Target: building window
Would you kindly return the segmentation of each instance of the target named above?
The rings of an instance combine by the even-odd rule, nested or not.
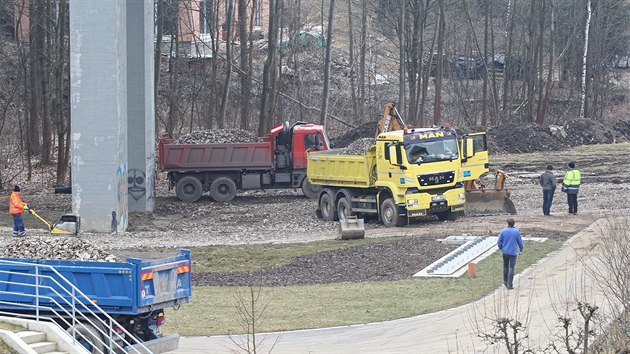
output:
[[[261,0],[253,0],[254,23],[254,26],[256,26],[260,27],[261,25]]]
[[[200,33],[212,33],[213,17],[213,0],[199,0],[199,17]]]

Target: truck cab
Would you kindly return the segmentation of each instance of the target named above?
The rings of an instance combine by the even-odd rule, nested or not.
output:
[[[297,122],[290,126],[287,121],[284,125],[277,126],[271,129],[270,135],[275,144],[275,152],[276,168],[281,169],[286,168],[294,170],[306,169],[308,152],[317,151],[322,151],[330,149],[330,144],[322,126],[321,125],[309,124],[302,122]]]

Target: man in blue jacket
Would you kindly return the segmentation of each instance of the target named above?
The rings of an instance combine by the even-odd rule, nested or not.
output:
[[[503,275],[504,285],[509,289],[513,289],[513,280],[515,272],[515,266],[517,257],[524,248],[521,234],[519,230],[514,227],[515,221],[511,218],[507,220],[508,227],[502,229],[499,235],[497,245],[503,254]]]

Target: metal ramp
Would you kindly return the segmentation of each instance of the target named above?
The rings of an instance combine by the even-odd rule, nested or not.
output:
[[[414,275],[414,277],[419,276],[432,277],[458,277],[464,271],[467,264],[489,250],[496,247],[498,237],[489,237],[464,236],[460,237],[450,238],[451,241],[458,242],[464,241],[465,243],[440,259]]]

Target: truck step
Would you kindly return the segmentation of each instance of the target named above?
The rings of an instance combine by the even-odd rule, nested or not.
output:
[[[15,334],[23,341],[28,344],[46,341],[47,338],[45,333],[33,331],[22,331]]]
[[[56,351],[57,349],[57,343],[55,342],[39,342],[30,344],[29,343],[29,347],[38,353],[42,354],[44,353],[48,353],[52,351]]]

